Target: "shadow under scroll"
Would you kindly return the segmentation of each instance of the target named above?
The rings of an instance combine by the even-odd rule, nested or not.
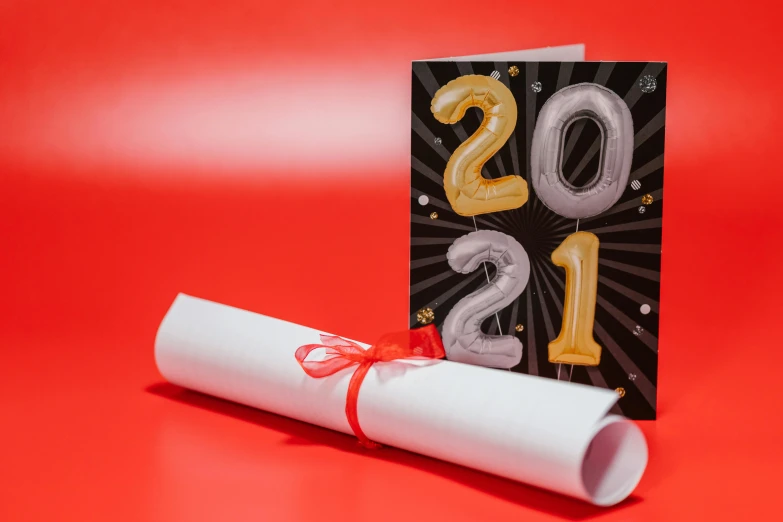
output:
[[[190,390],[165,382],[160,382],[147,387],[145,391],[154,395],[211,412],[224,415],[287,435],[286,445],[327,445],[337,450],[407,466],[414,469],[439,476],[508,502],[530,509],[558,516],[564,519],[578,521],[628,508],[642,501],[638,496],[632,495],[618,505],[608,508],[594,506],[571,498],[479,471],[388,446],[380,450],[368,450],[359,445],[354,437],[337,432]]]

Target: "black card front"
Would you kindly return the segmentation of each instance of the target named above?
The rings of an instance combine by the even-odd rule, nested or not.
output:
[[[450,359],[617,390],[620,397],[616,410],[634,419],[655,419],[656,408],[665,118],[666,64],[657,62],[470,62],[434,61],[412,63],[410,327],[434,322],[441,331]],[[483,262],[471,265],[471,247]],[[471,234],[478,231],[493,231],[501,234]]]

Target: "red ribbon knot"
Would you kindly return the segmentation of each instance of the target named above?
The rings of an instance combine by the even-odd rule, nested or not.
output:
[[[381,447],[366,436],[359,425],[357,409],[359,391],[362,383],[371,366],[377,362],[388,362],[401,359],[421,358],[426,359],[439,359],[445,357],[445,350],[435,325],[431,324],[421,328],[385,334],[376,343],[366,350],[356,343],[338,336],[320,334],[322,344],[310,344],[301,346],[296,350],[295,357],[308,376],[316,378],[327,377],[351,366],[358,365],[350,380],[347,393],[345,410],[348,423],[362,445],[372,449]],[[306,361],[307,356],[316,349],[326,349],[326,358],[318,361]]]

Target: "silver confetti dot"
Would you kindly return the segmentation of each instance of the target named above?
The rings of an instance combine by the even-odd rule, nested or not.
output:
[[[640,312],[645,315],[649,314],[651,310],[651,306],[648,304],[642,304],[640,308]]]
[[[639,180],[634,180],[631,182],[631,186],[633,190],[638,190],[641,188],[641,184]]]
[[[648,75],[644,75],[639,81],[639,87],[643,93],[651,93],[655,91],[657,86],[657,82],[654,76]]]
[[[634,332],[633,332],[635,336],[640,336],[644,331],[644,330],[641,326],[637,325],[635,328]]]
[[[496,70],[491,73],[490,77],[496,80],[499,80],[500,78],[500,73]]]
[[[631,373],[628,375],[628,379],[632,381],[635,381],[637,377],[637,375],[633,373]]]
[[[645,206],[641,206],[638,208],[638,212],[641,214],[645,213],[646,212],[646,208]]]
[[[538,93],[542,91],[542,84],[539,82],[537,81],[531,84],[531,89],[533,92]]]
[[[438,145],[442,144],[442,139],[440,137],[436,137],[434,140],[434,142],[437,146]]]
[[[427,205],[429,203],[429,199],[428,196],[424,195],[422,195],[418,197],[418,203],[423,206]]]

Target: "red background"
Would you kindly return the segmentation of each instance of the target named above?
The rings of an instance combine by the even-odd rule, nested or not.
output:
[[[783,356],[779,345],[781,218],[780,132],[781,38],[772,2],[601,1],[323,3],[158,0],[72,1],[7,1],[0,3],[0,284],[0,520],[190,520],[528,520],[767,520],[777,518],[778,476],[782,463],[779,376]],[[528,48],[586,42],[588,60],[668,60],[669,74],[658,421],[641,423],[652,450],[649,469],[632,498],[607,511],[483,474],[392,449],[365,455],[351,438],[163,385],[153,361],[153,339],[160,320],[178,290],[368,341],[384,331],[407,326],[410,63],[412,59]]]

